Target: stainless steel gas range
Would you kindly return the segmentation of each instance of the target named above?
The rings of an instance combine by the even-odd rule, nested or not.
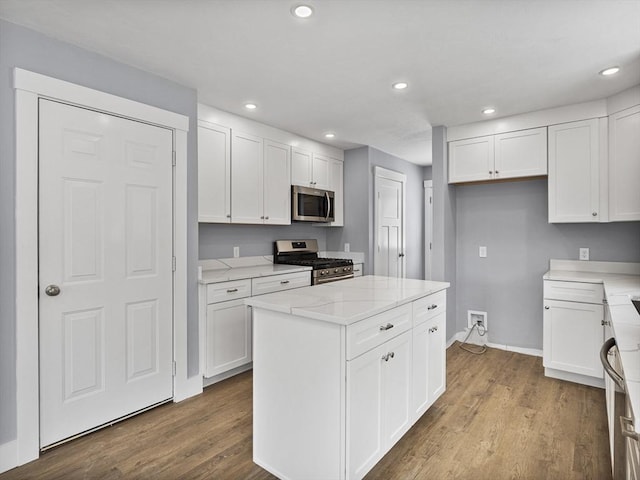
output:
[[[325,258],[318,257],[318,245],[315,239],[308,240],[279,240],[274,243],[274,263],[308,266],[312,266],[311,279],[311,285],[316,285],[351,278],[353,278],[353,262],[351,259]]]

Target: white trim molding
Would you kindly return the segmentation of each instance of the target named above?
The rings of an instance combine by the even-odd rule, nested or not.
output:
[[[9,470],[16,466],[15,462],[17,454],[17,440],[13,440],[0,445],[0,474]]]
[[[482,345],[492,348],[519,353],[531,356],[542,357],[544,352],[540,349],[520,347],[510,345],[493,343],[491,342],[487,342]],[[451,337],[447,342],[447,348],[451,347],[456,341],[462,342],[465,338],[468,332],[468,328],[466,330],[458,332]],[[472,341],[471,341],[467,342],[476,345],[481,345],[477,343]]]
[[[21,465],[39,457],[38,287],[38,98],[46,98],[168,128],[173,130],[176,167],[174,178],[174,255],[176,259],[176,270],[174,274],[174,360],[176,364],[176,374],[174,378],[174,402],[203,391],[200,376],[187,377],[187,153],[187,132],[189,128],[189,118],[183,115],[21,69],[14,68],[16,140],[16,302],[16,315],[17,437],[14,445],[0,445],[0,470]],[[13,460],[4,457],[13,455]]]

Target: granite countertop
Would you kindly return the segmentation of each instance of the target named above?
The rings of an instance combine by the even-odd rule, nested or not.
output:
[[[547,280],[560,280],[593,283],[603,283],[606,299],[610,309],[612,327],[619,352],[628,395],[635,420],[635,431],[640,433],[640,316],[630,300],[631,296],[640,296],[640,275],[613,273],[591,272],[559,270],[549,270],[543,278]]]
[[[378,276],[364,276],[346,280],[254,297],[246,299],[245,303],[256,308],[260,308],[343,325],[348,325],[407,303],[449,287],[450,283],[408,279],[402,279]]]

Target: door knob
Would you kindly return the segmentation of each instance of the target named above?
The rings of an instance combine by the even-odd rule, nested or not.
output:
[[[56,296],[60,294],[60,290],[59,286],[55,285],[48,285],[45,289],[45,291],[46,295],[51,296]]]

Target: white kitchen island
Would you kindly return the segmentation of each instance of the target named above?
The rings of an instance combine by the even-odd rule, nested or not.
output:
[[[361,479],[407,431],[445,390],[445,357],[446,289],[449,283],[373,276],[364,277],[249,298],[245,302],[253,307],[254,330],[253,417],[253,461],[283,480],[340,479]]]

